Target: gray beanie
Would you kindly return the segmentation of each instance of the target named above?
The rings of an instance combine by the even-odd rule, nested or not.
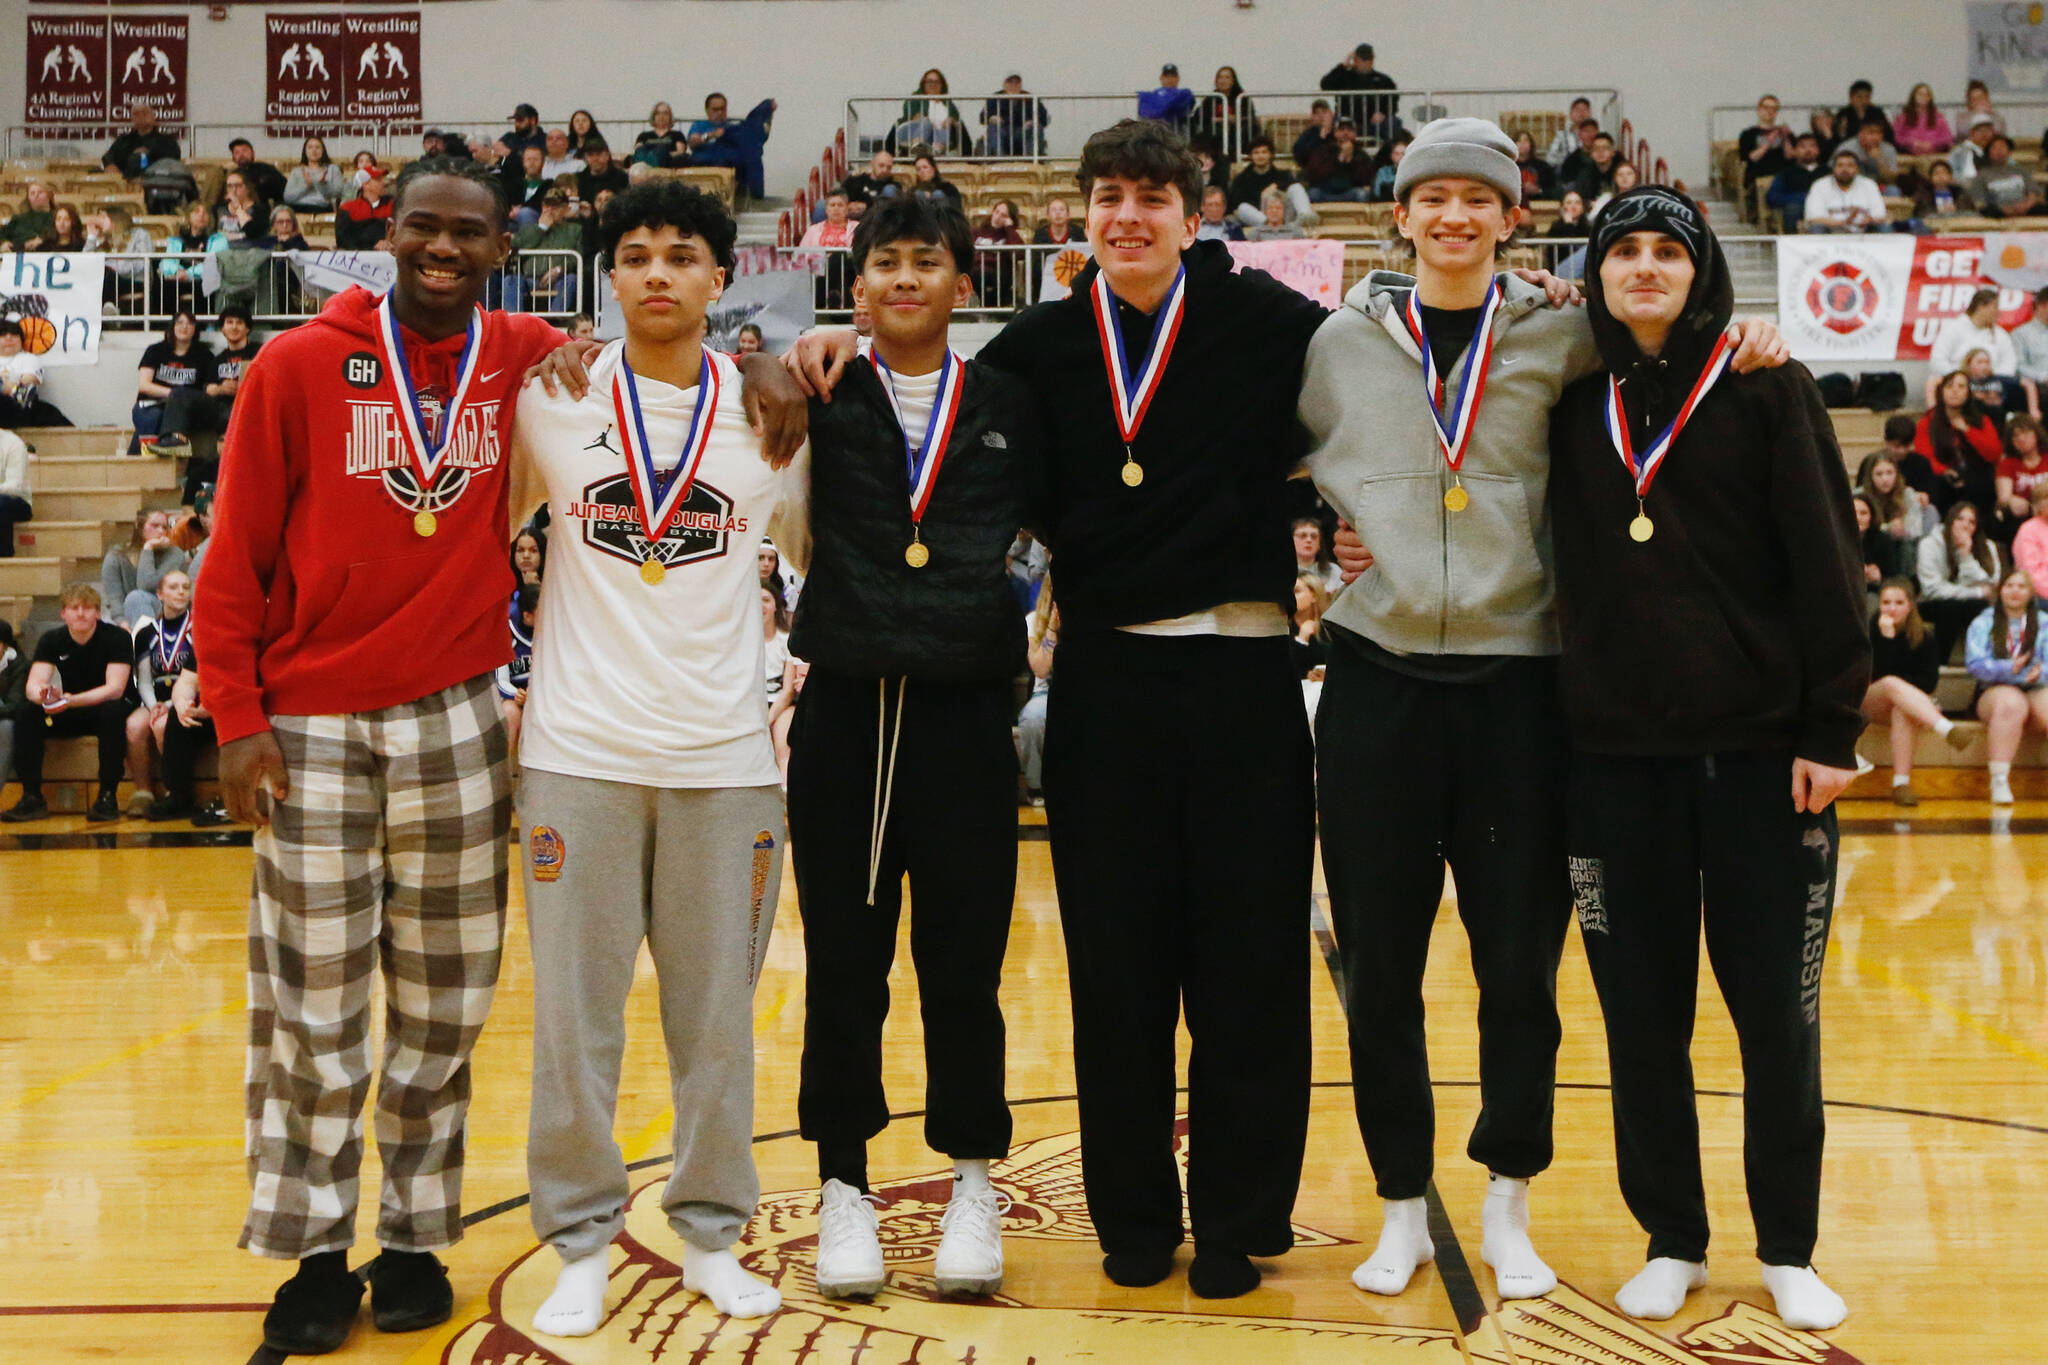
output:
[[[1476,118],[1441,118],[1427,124],[1414,136],[1398,168],[1395,184],[1395,199],[1404,199],[1411,187],[1426,180],[1455,177],[1481,182],[1498,190],[1511,207],[1522,203],[1522,176],[1516,162],[1516,144],[1496,123]]]

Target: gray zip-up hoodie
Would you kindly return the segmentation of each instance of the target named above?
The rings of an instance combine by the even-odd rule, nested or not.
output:
[[[1482,402],[1461,469],[1469,505],[1454,513],[1443,505],[1452,480],[1424,394],[1421,353],[1401,318],[1413,280],[1377,271],[1355,287],[1314,335],[1298,410],[1312,442],[1306,466],[1323,496],[1358,532],[1375,565],[1339,594],[1323,618],[1394,653],[1546,656],[1560,653],[1548,508],[1548,414],[1568,385],[1602,367],[1584,308],[1551,309],[1541,288],[1503,274],[1505,296]],[[1445,381],[1448,402],[1472,357],[1469,349]]]

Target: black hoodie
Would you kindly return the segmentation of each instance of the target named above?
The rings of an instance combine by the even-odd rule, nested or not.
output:
[[[1569,388],[1551,416],[1552,506],[1562,635],[1561,690],[1577,747],[1607,755],[1691,755],[1733,751],[1782,751],[1836,768],[1852,768],[1870,667],[1860,555],[1846,470],[1817,387],[1803,366],[1792,364],[1743,375],[1729,369],[1703,399],[1664,462],[1644,503],[1655,535],[1639,544],[1628,533],[1638,508],[1633,483],[1604,426],[1610,373],[1597,374]],[[1634,449],[1642,451],[1676,414],[1732,314],[1732,286],[1720,247],[1689,202],[1660,187],[1645,187],[1611,201],[1597,224],[1587,266],[1589,316],[1607,370],[1619,379]],[[1646,357],[1605,305],[1598,269],[1611,241],[1632,230],[1667,230],[1667,220],[1690,226],[1681,236],[1694,252],[1697,274],[1682,315],[1660,356]]]

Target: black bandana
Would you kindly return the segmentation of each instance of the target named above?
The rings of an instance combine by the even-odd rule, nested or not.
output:
[[[1615,198],[1604,207],[1594,223],[1590,257],[1598,261],[1617,239],[1640,230],[1665,233],[1682,243],[1697,266],[1706,256],[1709,231],[1703,216],[1691,200],[1667,187],[1652,185],[1637,188]]]

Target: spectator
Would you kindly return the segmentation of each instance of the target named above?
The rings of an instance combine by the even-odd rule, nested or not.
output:
[[[54,224],[54,197],[49,187],[40,181],[32,181],[25,187],[23,204],[0,229],[0,243],[5,249],[31,252],[48,250]]]
[[[197,492],[190,500],[197,505],[192,512],[174,520],[170,535],[173,545],[182,550],[189,556],[187,572],[196,587],[210,540],[210,516],[213,497],[210,491]]]
[[[601,129],[596,124],[593,116],[587,109],[578,109],[571,114],[567,127],[569,142],[572,147],[581,149],[586,148],[590,139],[596,137],[602,139]]]
[[[815,253],[810,259],[811,267],[817,275],[816,296],[818,308],[829,310],[845,310],[851,307],[851,282],[850,257],[847,250],[851,245],[854,229],[850,211],[851,200],[843,188],[834,188],[824,197],[825,219],[810,225],[799,243],[800,247],[814,249]]]
[[[204,265],[202,257],[226,251],[229,244],[226,236],[215,229],[212,211],[203,204],[193,203],[185,210],[183,230],[166,238],[158,271],[166,295],[165,306],[190,309],[201,299]]]
[[[386,192],[386,179],[381,167],[365,181],[356,196],[342,202],[335,217],[335,243],[339,250],[374,250],[383,242],[388,232],[394,204]]]
[[[2001,134],[1992,138],[1974,175],[1967,184],[1967,191],[1978,212],[1989,217],[2043,216],[2048,210],[2025,169],[2012,163],[2012,145],[2010,139]]]
[[[1989,145],[1996,138],[2003,135],[1993,117],[1986,113],[1973,114],[1965,126],[1964,139],[1955,144],[1948,156],[1948,163],[1957,181],[1965,184],[1974,178],[1986,162]]]
[[[13,558],[15,551],[14,532],[15,524],[33,519],[32,492],[29,480],[27,446],[12,430],[0,426],[0,558]],[[5,767],[0,765],[0,781],[4,781]]]
[[[308,250],[309,246],[303,234],[300,222],[294,210],[286,204],[278,204],[270,213],[268,232],[263,244],[274,253]]]
[[[1898,467],[1902,480],[1918,495],[1923,503],[1933,503],[1937,492],[1945,492],[1948,486],[1936,472],[1930,460],[1916,449],[1919,425],[1914,417],[1901,413],[1887,419],[1883,427],[1884,447],[1880,453],[1891,458]]]
[[[1558,216],[1543,233],[1547,238],[1583,239],[1588,236],[1589,224],[1585,199],[1577,189],[1566,189],[1561,197]]]
[[[949,98],[949,84],[940,69],[932,68],[922,74],[917,93],[902,102],[898,120],[886,143],[891,151],[899,154],[920,147],[928,147],[938,154],[964,154],[968,149],[968,136],[958,105]]]
[[[985,102],[980,118],[985,130],[984,143],[987,155],[996,157],[1037,156],[1043,149],[1043,130],[1049,123],[1049,114],[1043,101],[1033,98],[1024,88],[1021,75],[1013,73],[1004,78],[1001,88]]]
[[[1590,100],[1580,96],[1572,101],[1564,125],[1555,133],[1544,154],[1544,160],[1561,176],[1567,158],[1584,145],[1578,131],[1582,125],[1593,121],[1596,132],[1598,127],[1592,116]],[[1776,97],[1765,97],[1774,101]]]
[[[1828,176],[1820,164],[1820,143],[1813,133],[1801,133],[1794,141],[1792,161],[1771,182],[1766,194],[1766,203],[1781,215],[1784,232],[1795,233],[1802,231],[1808,197],[1813,186]]]
[[[1954,172],[1948,161],[1934,161],[1928,166],[1915,190],[1912,216],[1915,223],[1924,225],[1931,220],[1972,212],[1974,207],[1967,192],[1956,185]]]
[[[1289,221],[1289,204],[1283,192],[1276,187],[1270,187],[1262,197],[1260,222],[1245,229],[1245,239],[1249,241],[1263,241],[1301,239],[1308,235],[1299,221]]]
[[[229,151],[233,169],[242,173],[258,201],[275,202],[282,198],[287,178],[275,165],[257,159],[253,146],[246,138],[237,137],[230,142]]]
[[[583,217],[594,216],[596,198],[600,192],[608,190],[615,194],[629,188],[629,178],[625,169],[614,162],[608,144],[601,135],[592,134],[581,144],[585,168],[577,173],[575,197]]]
[[[1979,510],[1994,507],[1996,468],[2004,453],[2002,437],[1990,411],[1974,398],[1966,371],[1949,371],[1937,384],[1936,401],[1920,419],[1915,431],[1915,450],[1927,458],[1938,479],[1933,501],[1945,508],[1958,499],[1973,502]]]
[[[1303,166],[1320,147],[1334,141],[1335,115],[1329,99],[1318,98],[1312,103],[1309,123],[1292,145],[1291,156],[1296,167]],[[1241,144],[1248,149],[1250,139]]]
[[[284,178],[284,187],[279,196],[282,202],[299,211],[311,213],[331,213],[344,197],[345,187],[342,174],[328,156],[323,139],[310,135],[302,143],[300,163]]]
[[[783,565],[779,551],[772,542],[764,541],[757,550],[757,565],[759,580],[764,586],[771,586],[792,612],[796,609],[805,579],[793,569]]]
[[[0,821],[15,823],[42,818],[49,814],[41,789],[44,749],[48,739],[95,736],[98,743],[98,794],[86,817],[96,823],[120,818],[117,792],[122,770],[133,644],[126,631],[101,619],[101,593],[91,584],[73,584],[61,594],[62,629],[47,630],[37,642],[23,700],[14,713],[14,765],[23,793],[16,805],[0,815]]]
[[[1867,494],[1857,492],[1852,495],[1852,505],[1855,515],[1865,584],[1874,608],[1878,584],[1898,571],[1898,552],[1896,546],[1880,525],[1874,503]]]
[[[570,215],[568,193],[553,185],[544,192],[537,221],[521,227],[512,235],[515,252],[521,253],[518,263],[518,276],[523,284],[523,305],[517,301],[507,301],[516,310],[556,313],[573,311],[578,305],[580,281],[570,259],[558,253],[573,252],[580,258],[584,235],[582,223]]]
[[[1990,356],[1993,373],[2003,376],[2018,374],[2018,356],[2014,338],[1998,326],[1999,292],[1996,288],[1981,288],[1972,294],[1964,312],[1943,320],[1929,348],[1928,362],[1930,373],[1925,390],[1925,401],[1930,408],[1936,407],[1938,378],[1963,369],[1970,350],[1983,350]]]
[[[1244,148],[1259,132],[1259,124],[1253,103],[1246,95],[1234,68],[1226,65],[1218,68],[1215,74],[1212,93],[1199,97],[1189,125],[1190,137],[1203,136],[1213,139],[1226,165],[1235,158],[1236,149]]]
[[[1334,202],[1366,202],[1373,179],[1369,156],[1358,146],[1358,128],[1350,119],[1341,117],[1337,120],[1334,143],[1321,149],[1314,160],[1302,169],[1301,177],[1311,203]]]
[[[1394,90],[1398,86],[1392,77],[1376,69],[1374,50],[1370,43],[1361,43],[1337,65],[1322,77],[1319,87],[1326,91]],[[1398,127],[1397,98],[1389,96],[1342,95],[1335,101],[1338,118],[1349,117],[1364,135],[1376,140],[1391,136]]]
[[[199,323],[191,309],[178,309],[163,339],[151,344],[141,355],[138,371],[138,398],[131,414],[136,433],[128,453],[140,453],[143,440],[153,445],[164,418],[166,403],[179,389],[202,395],[207,385],[216,382],[215,353],[199,339]],[[118,607],[123,599],[109,592],[107,600]],[[154,580],[147,589],[154,591]],[[118,619],[127,620],[124,612]]]
[[[189,554],[176,545],[171,536],[170,512],[161,509],[138,512],[128,542],[110,548],[104,555],[101,568],[99,593],[110,619],[122,627],[132,629],[139,621],[153,616],[157,609],[156,592],[165,573],[189,570]]]
[[[1037,605],[1050,565],[1050,556],[1046,546],[1027,530],[1020,530],[1006,553],[1005,570],[1012,596],[1019,611],[1030,614]]]
[[[509,215],[510,225],[515,227],[531,225],[539,220],[542,197],[555,185],[544,174],[546,155],[543,147],[528,146],[519,151],[518,169],[507,177],[508,198],[512,207]]]
[[[1189,147],[1195,154],[1200,166],[1200,183],[1205,186],[1212,185],[1227,188],[1230,177],[1229,171],[1230,161],[1224,155],[1216,139],[1208,134],[1194,134],[1189,139]]]
[[[1957,113],[1956,126],[1967,128],[1971,121],[1981,116],[1988,120],[1997,133],[2008,133],[2004,116],[1993,109],[1987,85],[1980,79],[1971,79],[1966,86],[1966,102],[1964,108]]]
[[[1253,139],[1248,149],[1247,163],[1230,182],[1228,193],[1230,206],[1242,224],[1249,227],[1263,221],[1262,199],[1267,189],[1277,189],[1285,193],[1298,215],[1311,212],[1311,203],[1304,188],[1296,184],[1294,175],[1274,164],[1271,139],[1263,135]]]
[[[351,169],[345,178],[345,184],[352,190],[358,190],[379,166],[375,153],[368,149],[362,149],[355,154],[351,161]]]
[[[133,624],[132,679],[140,705],[128,714],[125,721],[127,770],[133,789],[128,814],[137,817],[147,814],[157,798],[152,775],[152,750],[162,748],[174,683],[180,673],[193,666],[190,629],[191,577],[181,569],[165,573],[158,585],[155,615],[138,618]]]
[[[1875,118],[1879,123],[1885,143],[1896,143],[1890,121],[1873,100],[1873,85],[1867,80],[1858,79],[1849,87],[1849,101],[1835,114],[1835,131],[1838,138],[1844,139],[1854,136],[1866,121]]]
[[[1972,397],[1988,412],[1994,415],[1994,423],[2002,422],[2001,414],[2008,410],[2008,399],[2016,382],[2008,377],[1996,375],[1990,354],[1981,348],[1975,348],[1965,353],[1962,368],[1970,381]]]
[[[538,111],[531,103],[520,102],[511,115],[512,129],[498,137],[497,143],[506,158],[516,160],[525,148],[531,147],[545,151],[546,135],[540,128]]]
[[[1808,233],[1861,233],[1886,224],[1887,212],[1877,185],[1861,173],[1857,153],[1845,148],[1837,151],[1832,160],[1832,173],[1828,178],[1815,180],[1808,192],[1804,208],[1802,230]]]
[[[163,768],[167,798],[153,805],[147,817],[152,823],[187,818],[195,826],[206,827],[230,823],[230,817],[215,803],[201,809],[196,800],[196,771],[199,757],[209,748],[217,747],[217,736],[211,714],[201,703],[195,650],[191,667],[182,670],[173,686],[170,714],[162,736]]]
[[[1870,499],[1879,526],[1902,547],[1912,546],[1937,527],[1939,521],[1926,496],[1908,485],[1891,445],[1895,432],[1887,432],[1887,448],[1868,455],[1859,470],[1856,491]],[[1913,428],[1912,419],[1904,419],[1904,445],[1910,446]]]
[[[2039,481],[2033,487],[2031,497],[2032,517],[2018,529],[2013,541],[2012,557],[2016,565],[2027,572],[2036,585],[2048,585],[2048,481]]]
[[[1808,131],[1814,135],[1821,148],[1830,148],[1836,145],[1841,139],[1836,117],[1832,112],[1817,108],[1810,111]]]
[[[1522,202],[1525,206],[1537,200],[1548,200],[1555,197],[1556,182],[1554,169],[1537,154],[1534,137],[1526,130],[1515,135],[1516,162],[1522,176]]]
[[[1852,139],[1844,141],[1836,150],[1852,152],[1857,158],[1860,172],[1877,183],[1882,191],[1889,191],[1898,179],[1899,165],[1897,149],[1884,140],[1884,126],[1874,117],[1867,117]]]
[[[1209,185],[1204,191],[1196,231],[1196,240],[1242,241],[1243,237],[1242,225],[1229,213],[1228,196],[1225,190]]]
[[[156,245],[147,230],[136,225],[127,205],[98,205],[86,217],[87,236],[84,250],[117,256],[106,265],[105,299],[124,313],[139,312],[148,277],[148,264],[141,258],[154,254]]]
[[[101,159],[101,167],[119,172],[126,180],[138,180],[152,162],[181,160],[181,150],[175,138],[158,130],[155,110],[145,103],[138,101],[130,105],[131,130],[116,138]]]
[[[1942,661],[1935,636],[1919,612],[1913,579],[1903,576],[1889,576],[1880,583],[1877,611],[1871,620],[1872,680],[1862,704],[1862,713],[1871,724],[1889,726],[1893,804],[1906,807],[1918,806],[1919,799],[1910,786],[1914,750],[1918,732],[1931,730],[1959,750],[1969,742],[1950,719],[1943,715],[1933,700]]]
[[[1937,631],[1937,657],[1945,663],[1951,656],[1954,645],[1994,595],[2005,566],[1995,542],[1980,532],[1977,507],[1967,501],[1958,501],[1949,508],[1941,528],[1921,541],[1915,553],[1922,611]]]
[[[519,737],[531,674],[533,638],[541,592],[539,580],[521,582],[514,591],[509,607],[513,658],[496,669],[496,684],[506,728],[508,752],[516,764],[518,755]]]
[[[2026,572],[2015,567],[2002,574],[1990,605],[1968,628],[1965,663],[1980,688],[1976,709],[1987,730],[1990,800],[1993,805],[2014,804],[2009,771],[2025,729],[2031,728],[2048,736],[2048,673],[2044,673],[2040,646],[2048,635],[2048,611],[2037,604],[2034,583]]]
[[[1595,136],[1575,181],[1569,181],[1591,202],[1615,192],[1614,180],[1616,167],[1623,162],[1617,153],[1615,139],[1602,131]]]
[[[1739,134],[1737,152],[1742,164],[1742,177],[1745,190],[1760,180],[1767,181],[1783,171],[1790,162],[1794,135],[1790,128],[1778,122],[1781,104],[1777,96],[1765,93],[1756,104],[1756,123]]]
[[[558,181],[560,177],[580,175],[587,167],[579,153],[580,145],[573,149],[567,130],[558,128],[547,131],[543,145],[544,158],[541,173],[543,178],[551,182]]]
[[[1564,158],[1559,168],[1558,179],[1559,186],[1578,186],[1592,168],[1593,143],[1603,134],[1598,122],[1589,118],[1577,124],[1574,130],[1578,145]]]
[[[1297,576],[1312,576],[1327,594],[1332,595],[1342,587],[1342,578],[1324,543],[1322,521],[1312,515],[1294,518],[1291,529]]]
[[[1997,540],[2011,543],[2018,529],[2031,519],[2033,495],[2037,488],[2048,484],[2048,436],[2040,420],[2028,414],[2021,414],[2012,418],[2007,427],[2005,456],[1996,468],[1994,523],[1992,533]]]
[[[1323,574],[1316,570],[1306,569],[1298,572],[1293,583],[1293,601],[1291,614],[1290,659],[1298,681],[1321,683],[1327,659],[1325,642],[1320,633],[1321,619],[1330,602],[1331,594]],[[1313,720],[1314,710],[1311,706],[1310,715]]]
[[[265,234],[269,218],[269,205],[258,198],[247,176],[240,169],[226,172],[222,196],[213,209],[217,228],[231,247],[254,246]]]
[[[775,745],[778,766],[785,775],[788,753],[787,733],[796,696],[795,678],[798,662],[789,652],[788,639],[791,619],[789,609],[773,589],[764,584],[758,592],[763,621],[763,675],[764,698],[768,706],[770,735]]]
[[[1138,118],[1159,121],[1185,133],[1195,102],[1193,92],[1182,87],[1177,65],[1169,63],[1162,66],[1158,86],[1151,90],[1138,93]]]
[[[1893,129],[1899,150],[1908,155],[1938,155],[1948,152],[1955,143],[1955,136],[1945,116],[1936,105],[1930,85],[1924,83],[1914,85]]]
[[[664,168],[688,164],[689,159],[684,132],[676,126],[671,106],[664,101],[653,104],[649,118],[650,127],[637,134],[631,159],[635,163]]]
[[[1029,623],[1027,661],[1032,677],[1032,691],[1017,719],[1019,756],[1025,784],[1027,803],[1034,808],[1043,808],[1043,757],[1050,683],[1059,636],[1060,622],[1059,612],[1051,591],[1042,586]]]
[[[86,233],[77,208],[70,203],[58,203],[53,210],[51,235],[48,245],[43,249],[55,252],[75,252],[84,250]]]
[[[1381,154],[1376,160],[1377,165],[1371,190],[1372,202],[1394,202],[1396,198],[1395,187],[1398,181],[1399,169],[1413,137],[1404,130],[1383,144]]]
[[[920,151],[914,158],[911,194],[941,207],[949,207],[957,211],[964,211],[962,198],[958,189],[941,175],[935,157],[928,151]]]
[[[2038,387],[2048,383],[2048,287],[2034,293],[2031,318],[2009,333],[2015,354],[2015,372],[2021,379],[2031,381]]]
[[[189,450],[188,434],[195,432],[226,434],[234,399],[247,366],[253,360],[258,348],[251,335],[249,310],[235,305],[222,310],[216,325],[227,348],[214,356],[212,381],[199,388],[175,388],[165,401],[156,447],[158,455],[175,455]],[[219,459],[217,451],[210,455],[190,455],[181,500],[189,506],[218,479]]]
[[[1033,243],[1037,245],[1064,245],[1082,236],[1071,224],[1071,211],[1068,202],[1063,197],[1053,196],[1046,201],[1043,216],[1033,234]]]
[[[876,148],[867,168],[848,177],[844,185],[849,202],[849,212],[857,220],[869,205],[879,200],[896,197],[901,188],[895,178],[895,156],[886,148]]]
[[[765,338],[761,327],[755,323],[749,322],[742,325],[736,334],[735,355],[742,356],[760,352],[765,349]]]
[[[5,780],[11,775],[14,717],[25,698],[30,662],[20,649],[11,622],[0,616],[0,782]]]
[[[975,292],[982,307],[1012,307],[1016,301],[1018,273],[1024,253],[1013,249],[1026,244],[1016,227],[1017,209],[1013,201],[1000,200],[992,204],[987,215],[973,231]]]
[[[545,574],[546,540],[532,525],[525,526],[514,536],[509,553],[509,560],[516,584],[542,584]]]
[[[26,351],[20,324],[10,318],[0,318],[0,430],[27,427],[68,427],[73,425],[61,411],[39,395],[44,378],[44,367],[40,358]]]
[[[736,193],[758,200],[765,195],[764,147],[772,132],[772,120],[778,104],[772,99],[763,99],[741,120],[730,119],[726,95],[714,92],[705,99],[705,118],[692,123],[687,133],[692,164],[731,167],[736,171]]]
[[[1640,174],[1633,163],[1617,158],[1612,169],[1612,189],[1595,200],[1588,212],[1596,219],[1611,199],[1636,187],[1640,182]]]

